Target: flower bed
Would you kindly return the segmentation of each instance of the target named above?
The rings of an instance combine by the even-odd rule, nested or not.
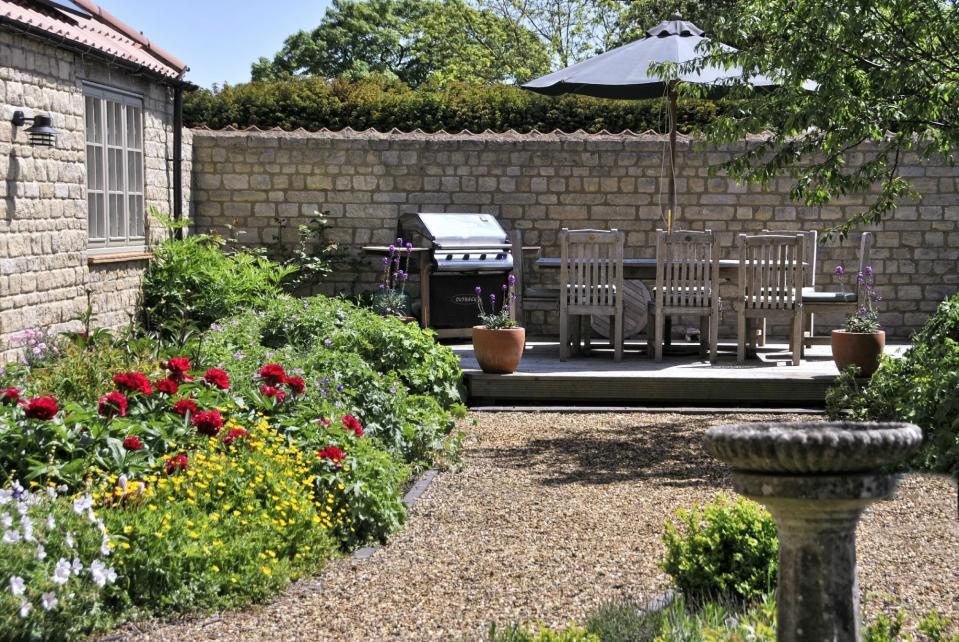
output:
[[[345,303],[318,298],[305,301],[281,298],[263,310],[220,321],[206,334],[175,348],[144,338],[115,340],[100,332],[65,338],[56,354],[0,373],[0,486],[7,489],[2,497],[41,497],[28,510],[91,520],[97,538],[74,560],[63,551],[79,546],[77,534],[44,529],[43,546],[68,560],[79,588],[69,602],[55,590],[58,569],[23,546],[39,540],[38,516],[25,522],[5,505],[0,510],[10,547],[0,563],[0,581],[11,582],[0,603],[7,616],[2,639],[65,639],[128,618],[180,610],[234,607],[275,593],[291,579],[314,571],[339,552],[385,538],[406,521],[401,494],[411,472],[455,456],[459,441],[450,434],[459,372],[451,353],[417,329],[376,317]],[[74,513],[69,505],[82,498],[82,510]],[[405,350],[415,353],[415,359],[396,356]],[[276,329],[289,333],[281,341]]]

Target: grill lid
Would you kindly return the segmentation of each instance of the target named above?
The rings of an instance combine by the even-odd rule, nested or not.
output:
[[[403,230],[418,231],[433,242],[436,247],[441,249],[496,247],[508,246],[508,236],[493,215],[481,213],[408,213],[401,217],[400,223]]]

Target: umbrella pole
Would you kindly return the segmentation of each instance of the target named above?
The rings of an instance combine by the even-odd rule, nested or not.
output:
[[[668,201],[667,224],[668,232],[672,233],[672,223],[676,218],[676,179],[675,174],[676,152],[677,120],[677,95],[675,90],[676,80],[670,82],[667,89],[668,99],[669,143],[669,153],[670,155],[668,188],[669,192]]]

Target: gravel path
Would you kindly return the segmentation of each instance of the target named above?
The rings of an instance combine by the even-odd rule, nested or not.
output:
[[[746,415],[598,414],[475,414],[461,425],[470,435],[464,472],[440,474],[413,509],[408,527],[375,555],[365,561],[339,560],[316,578],[296,584],[273,603],[241,612],[165,625],[142,626],[145,632],[124,629],[128,640],[331,640],[448,640],[481,633],[490,622],[539,620],[551,627],[582,620],[602,602],[614,599],[650,600],[668,588],[668,580],[657,568],[663,522],[675,509],[710,500],[729,483],[722,466],[702,451],[702,433],[708,425],[760,418]],[[860,584],[872,609],[898,604],[914,615],[934,607],[944,614],[959,619],[959,530],[956,519],[956,490],[948,479],[916,475],[906,479],[896,500],[878,505],[866,513],[859,532]]]

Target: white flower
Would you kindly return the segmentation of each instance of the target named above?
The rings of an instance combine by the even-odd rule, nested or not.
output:
[[[128,479],[125,474],[121,474],[118,479],[118,484],[123,494],[126,494],[128,487]]]
[[[42,560],[46,558],[47,556],[45,549],[42,545],[38,545],[36,552],[36,557],[38,560]]]
[[[29,516],[24,516],[21,521],[21,525],[23,529],[23,539],[28,542],[35,541],[33,533],[33,525],[32,521]]]
[[[54,592],[44,592],[41,597],[41,603],[44,610],[49,611],[57,606],[58,600]]]
[[[9,528],[13,522],[13,517],[9,514],[5,513],[0,516],[0,525],[4,528]]]
[[[79,575],[83,569],[83,565],[79,558],[74,557],[72,563],[72,571],[75,575]]]
[[[110,539],[105,535],[101,544],[100,551],[101,555],[108,556],[112,553],[112,549],[109,545]]]
[[[52,530],[56,529],[56,522],[53,516],[52,515],[47,517],[46,525],[47,529]]]
[[[20,541],[20,535],[19,530],[8,530],[4,532],[2,540],[5,543],[16,543]]]
[[[48,486],[47,488],[46,486],[46,492],[49,498],[51,499],[55,499],[58,495],[56,488],[52,486]]]
[[[98,587],[103,588],[107,581],[107,569],[103,563],[98,560],[94,560],[90,565],[90,569],[91,577]]]
[[[29,505],[26,501],[18,501],[17,504],[17,509],[21,516],[26,516],[28,511]]]
[[[25,589],[25,583],[22,577],[18,576],[12,576],[9,581],[10,587],[10,592],[15,596],[23,596]]]
[[[65,535],[65,541],[66,545],[70,548],[72,548],[75,546],[75,542],[73,534],[71,532],[67,532]]]
[[[85,495],[85,496],[75,499],[73,503],[73,509],[76,514],[81,514],[88,510],[92,508],[93,503],[92,499],[89,495]]]
[[[32,610],[32,605],[27,601],[23,601],[19,610],[19,616],[22,618],[26,618]]]
[[[70,562],[64,558],[60,558],[56,565],[54,574],[51,579],[55,584],[62,585],[69,581],[71,570]]]
[[[4,505],[8,503],[12,500],[13,495],[13,491],[8,489],[0,489],[0,505]]]

